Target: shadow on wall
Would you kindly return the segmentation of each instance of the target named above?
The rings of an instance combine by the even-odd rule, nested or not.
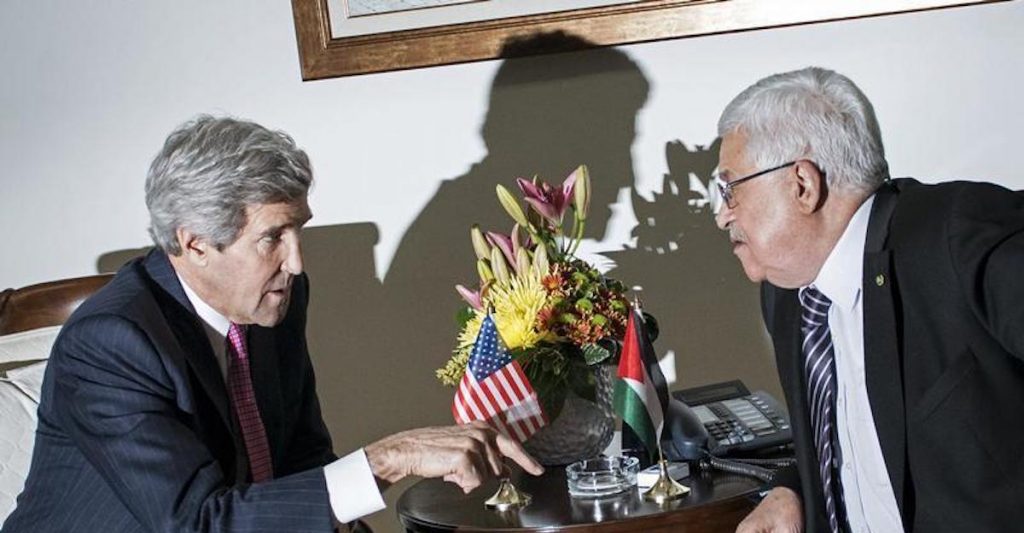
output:
[[[631,147],[634,140],[636,116],[648,96],[648,82],[637,65],[623,52],[610,48],[587,51],[508,59],[499,67],[490,92],[489,106],[481,132],[488,152],[463,175],[442,181],[435,194],[405,233],[383,281],[393,319],[409,327],[391,336],[392,348],[380,354],[395,390],[415,391],[419,412],[408,422],[451,423],[450,406],[453,390],[439,386],[433,374],[451,354],[457,332],[456,310],[464,305],[453,288],[457,283],[474,286],[478,278],[468,230],[476,222],[484,229],[510,233],[513,223],[497,202],[495,186],[500,183],[514,189],[513,178],[539,176],[558,183],[581,163],[588,164],[593,183],[593,199],[586,237],[602,240],[620,189],[634,185]],[[556,32],[509,43],[502,54],[510,58],[536,47],[565,50],[586,44],[577,38]]]
[[[660,355],[673,351],[678,381],[672,388],[683,388],[740,378],[751,388],[766,390],[778,398],[782,397],[768,336],[761,317],[758,285],[748,282],[726,236],[716,225],[708,203],[713,171],[716,166],[719,144],[717,140],[708,147],[698,145],[692,150],[680,141],[668,142],[665,149],[668,173],[664,175],[661,191],[649,202],[634,191],[631,199],[638,224],[631,233],[637,239],[635,248],[603,253],[617,264],[607,275],[643,289],[640,293],[646,309],[658,318],[661,326],[656,348]]]
[[[450,404],[453,391],[437,383],[433,372],[449,358],[457,331],[455,313],[462,303],[453,289],[456,283],[472,285],[477,277],[469,233],[470,224],[508,233],[512,223],[498,204],[494,190],[498,182],[511,187],[514,178],[537,175],[558,182],[582,162],[589,166],[594,188],[587,237],[601,241],[620,189],[635,187],[631,154],[637,114],[646,101],[650,85],[640,69],[624,52],[610,48],[510,59],[534,48],[574,50],[587,43],[558,32],[509,43],[491,89],[489,108],[481,131],[489,153],[464,174],[455,178],[429,177],[439,188],[405,233],[383,282],[376,277],[373,251],[378,239],[377,227],[370,222],[307,228],[303,235],[304,261],[311,280],[308,339],[317,375],[321,404],[337,453],[345,453],[383,436],[413,427],[451,423]],[[659,318],[662,334],[655,346],[661,354],[674,351],[681,387],[736,378],[778,394],[776,374],[759,315],[757,286],[746,281],[725,237],[716,227],[699,194],[691,195],[691,175],[705,188],[717,156],[717,146],[691,151],[677,141],[666,146],[668,171],[664,191],[649,203],[633,191],[633,207],[641,224],[634,229],[638,247],[606,252],[619,265],[609,274],[632,286],[641,285],[647,309]],[[402,486],[388,491],[389,509],[369,519],[376,531],[399,530],[392,508]],[[111,271],[146,250],[125,250],[106,253],[96,262],[99,272]]]

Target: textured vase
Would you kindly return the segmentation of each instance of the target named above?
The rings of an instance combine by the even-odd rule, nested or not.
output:
[[[615,427],[612,403],[612,367],[600,365],[595,369],[595,402],[588,401],[569,392],[562,410],[558,416],[524,443],[526,450],[543,465],[551,466],[566,465],[576,461],[600,455],[609,444],[613,436]]]

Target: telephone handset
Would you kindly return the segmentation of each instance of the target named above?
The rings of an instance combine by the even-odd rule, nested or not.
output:
[[[723,456],[785,445],[792,440],[790,424],[785,409],[773,398],[762,390],[751,393],[741,381],[736,380],[673,392],[665,419],[665,426],[662,436],[662,447],[668,460],[699,460],[709,453],[714,456]]]

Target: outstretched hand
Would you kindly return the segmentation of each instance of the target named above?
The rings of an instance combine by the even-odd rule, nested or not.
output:
[[[513,460],[529,473],[536,475],[543,473],[543,467],[527,454],[520,445],[482,422],[475,422],[467,425],[423,428],[405,431],[384,438],[364,448],[373,474],[378,478],[392,484],[409,475],[425,477],[440,477],[447,481],[455,483],[467,493],[493,477],[501,476],[506,468],[502,463],[505,457]]]
[[[737,527],[736,533],[803,533],[803,523],[802,504],[799,496],[789,488],[777,487],[770,491],[767,495],[758,505]]]

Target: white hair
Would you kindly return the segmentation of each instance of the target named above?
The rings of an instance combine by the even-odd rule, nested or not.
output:
[[[172,256],[182,253],[176,234],[177,228],[186,228],[197,235],[208,239],[219,249],[233,243],[246,223],[246,209],[248,205],[298,201],[307,194],[312,182],[312,170],[307,156],[285,132],[270,130],[255,123],[234,118],[203,115],[182,125],[169,135],[162,149],[152,162],[146,182],[146,201],[151,221],[149,232],[156,245]]]
[[[751,163],[760,168],[767,168],[796,159],[812,160],[826,176],[829,187],[844,191],[870,194],[889,176],[880,131],[872,105],[856,85],[846,77],[833,71],[816,67],[809,67],[800,70],[772,75],[759,81],[739,94],[724,110],[718,124],[718,136],[739,132],[746,136],[746,153]]]

